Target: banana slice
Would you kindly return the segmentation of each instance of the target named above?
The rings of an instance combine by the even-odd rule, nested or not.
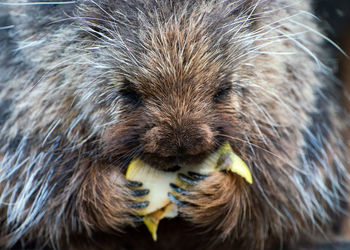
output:
[[[138,211],[138,215],[144,216],[143,220],[152,235],[152,237],[156,242],[157,238],[157,228],[160,220],[164,218],[172,218],[177,216],[177,206],[171,202],[168,196],[168,193],[174,193],[169,183],[173,183],[183,187],[184,183],[177,177],[179,173],[187,175],[188,171],[204,175],[208,175],[215,171],[230,171],[242,177],[250,184],[252,184],[252,177],[249,169],[242,159],[233,152],[231,147],[227,142],[218,150],[207,157],[202,164],[181,166],[179,170],[175,172],[167,172],[156,169],[138,159],[132,160],[126,172],[126,179],[143,183],[142,189],[149,189],[149,193],[144,196],[135,198],[140,202],[145,201],[149,201],[149,205],[146,207]]]

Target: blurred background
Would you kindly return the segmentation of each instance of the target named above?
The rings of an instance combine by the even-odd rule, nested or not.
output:
[[[340,46],[344,50],[348,57],[341,53],[333,47],[335,58],[335,64],[338,65],[337,72],[338,77],[345,83],[347,91],[344,91],[344,102],[350,112],[350,37],[350,0],[314,0],[314,6],[316,14],[320,18],[321,26],[328,37]],[[317,248],[323,250],[328,249],[341,250],[350,249],[350,217],[343,222],[341,230],[341,235],[344,239],[349,241],[349,243],[343,245],[327,246]]]
[[[350,0],[314,0],[314,7],[316,15],[320,18],[320,22],[322,23],[321,27],[323,27],[324,31],[329,38],[336,43],[350,56]],[[350,59],[345,56],[335,49],[334,48],[336,64],[338,64],[337,74],[340,79],[345,83],[349,93],[350,93]],[[348,102],[348,107],[350,111],[350,105]],[[348,96],[347,100],[350,100],[350,96]]]

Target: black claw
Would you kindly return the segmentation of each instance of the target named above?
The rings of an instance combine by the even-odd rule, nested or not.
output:
[[[175,191],[180,194],[186,195],[189,194],[188,191],[187,191],[184,189],[183,189],[176,185],[172,183],[170,183],[170,187]]]
[[[177,199],[172,193],[168,193],[168,196],[171,202],[181,207],[182,206],[184,206],[188,204],[187,202],[182,202]]]
[[[133,202],[130,206],[131,208],[140,209],[147,207],[149,204],[149,202],[147,201],[144,202],[134,203]]]
[[[132,195],[136,197],[138,197],[146,195],[149,193],[149,189],[144,189],[140,190],[132,190]]]
[[[198,181],[195,180],[181,173],[179,175],[178,173],[178,178],[183,181],[191,185],[194,185],[198,184]]]
[[[195,179],[202,180],[206,179],[208,176],[209,175],[204,175],[189,171],[188,173],[191,177]]]
[[[133,187],[141,187],[143,184],[140,182],[134,181],[126,180],[126,185]]]
[[[129,215],[130,218],[135,222],[142,222],[143,221],[143,217],[134,215]]]

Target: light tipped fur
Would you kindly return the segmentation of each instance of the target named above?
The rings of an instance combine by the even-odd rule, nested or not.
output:
[[[189,205],[180,208],[180,218],[204,235],[193,238],[174,226],[174,237],[188,237],[190,241],[181,241],[185,249],[202,237],[212,237],[212,241],[196,245],[197,249],[244,247],[250,249],[269,249],[283,245],[292,246],[303,240],[309,242],[326,240],[333,230],[332,226],[342,216],[348,189],[348,152],[346,136],[348,115],[340,102],[342,86],[333,76],[327,62],[328,52],[324,51],[325,38],[318,29],[315,17],[309,13],[310,1],[259,0],[215,1],[133,1],[89,0],[72,2],[8,2],[0,6],[9,10],[2,14],[1,45],[7,48],[0,55],[0,208],[1,214],[0,247],[24,247],[79,248],[76,239],[86,239],[83,248],[138,246],[148,235],[137,234],[137,240],[130,242],[128,235],[135,235],[131,193],[124,181],[123,171],[133,157],[138,156],[162,169],[178,160],[192,162],[200,161],[227,140],[249,166],[255,182],[250,186],[232,174],[216,173],[189,190],[189,196],[178,197]],[[166,234],[156,247],[172,249]]]

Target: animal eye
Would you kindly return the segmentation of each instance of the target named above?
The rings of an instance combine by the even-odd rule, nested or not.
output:
[[[120,92],[120,95],[125,105],[131,105],[135,107],[139,106],[142,102],[142,98],[140,93],[131,86],[130,87],[131,83],[127,83],[119,92]]]
[[[232,86],[228,85],[229,86],[224,86],[220,87],[216,93],[215,94],[213,98],[214,102],[218,103],[225,100],[228,96],[232,89]]]

